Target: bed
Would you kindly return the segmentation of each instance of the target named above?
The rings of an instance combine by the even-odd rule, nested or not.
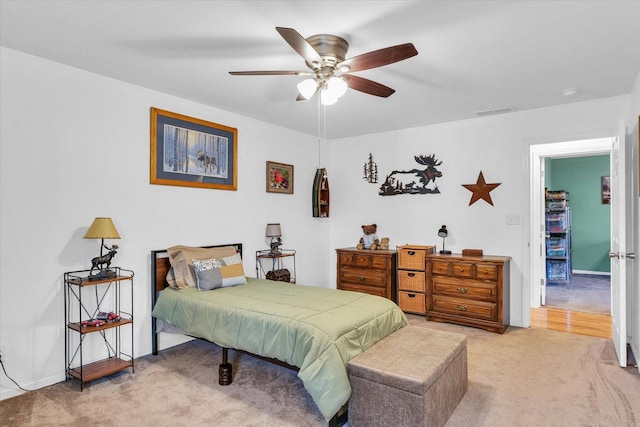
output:
[[[152,339],[153,353],[158,354],[158,332],[178,332],[215,343],[223,349],[219,380],[221,386],[232,382],[232,371],[227,359],[227,349],[234,349],[282,362],[297,368],[299,377],[326,420],[332,419],[347,402],[351,393],[346,367],[347,362],[386,336],[405,326],[408,322],[403,312],[391,300],[361,293],[291,284],[242,276],[239,283],[205,291],[201,290],[200,272],[195,272],[197,286],[176,287],[174,281],[179,269],[173,248],[151,252],[152,275]],[[233,251],[241,256],[242,244],[212,246],[192,249]],[[191,256],[203,256],[206,252],[189,252],[181,254],[183,262]],[[237,265],[234,275],[240,275]]]

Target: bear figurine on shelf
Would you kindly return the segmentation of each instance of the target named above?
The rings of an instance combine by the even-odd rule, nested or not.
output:
[[[362,250],[364,249],[371,250],[376,250],[380,242],[376,234],[377,228],[377,224],[371,224],[369,225],[362,225],[362,229],[364,234],[360,239],[356,249]]]

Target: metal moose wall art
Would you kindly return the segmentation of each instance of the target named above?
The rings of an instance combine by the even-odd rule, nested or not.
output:
[[[381,186],[379,190],[379,195],[384,196],[389,196],[403,194],[439,194],[440,191],[436,183],[436,179],[442,177],[442,173],[435,167],[442,165],[442,161],[436,159],[434,153],[428,156],[424,155],[417,155],[413,157],[417,163],[427,167],[424,169],[415,168],[407,171],[402,171],[394,170],[387,176],[385,181]]]

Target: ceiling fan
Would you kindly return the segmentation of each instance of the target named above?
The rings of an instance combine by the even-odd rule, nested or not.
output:
[[[295,29],[282,27],[275,28],[288,44],[304,59],[309,70],[296,71],[292,70],[270,71],[231,71],[230,75],[308,75],[312,77],[301,82],[297,85],[299,92],[297,100],[308,100],[320,91],[322,105],[331,105],[350,88],[368,94],[386,98],[393,94],[396,90],[371,80],[350,74],[350,73],[379,67],[401,61],[417,55],[417,51],[412,43],[406,43],[377,50],[362,54],[345,60],[349,44],[342,38],[334,35],[324,34],[315,35],[305,39]]]

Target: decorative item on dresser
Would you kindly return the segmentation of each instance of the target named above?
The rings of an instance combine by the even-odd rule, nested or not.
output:
[[[359,250],[355,248],[336,249],[337,255],[337,289],[355,291],[380,296],[396,301],[396,250]]]
[[[438,236],[442,238],[442,249],[439,253],[443,255],[451,254],[451,251],[445,249],[445,240],[448,235],[448,231],[446,227],[446,225],[442,225],[440,229],[438,231]]]
[[[458,254],[445,255],[429,254],[426,258],[426,278],[427,282],[426,313],[427,320],[453,323],[481,328],[494,332],[503,333],[509,325],[509,283],[510,275],[509,266],[510,256],[465,256]]]
[[[434,252],[435,246],[404,245],[397,247],[398,259],[397,281],[398,295],[398,304],[403,311],[416,314],[426,314],[426,278],[425,271],[426,255]]]

